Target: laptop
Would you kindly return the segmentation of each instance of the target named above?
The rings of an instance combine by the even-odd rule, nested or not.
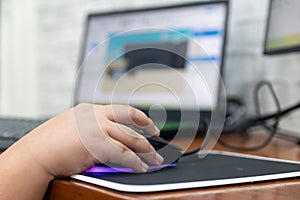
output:
[[[218,108],[225,43],[227,22],[228,1],[203,1],[194,3],[174,4],[165,6],[115,11],[111,12],[89,14],[87,18],[84,35],[74,97],[74,105],[83,102],[101,104],[128,104],[138,108],[148,114],[162,131],[162,137],[166,137],[180,129],[187,128],[197,130],[201,127],[204,121],[210,120],[214,111]],[[25,134],[46,120],[31,121],[29,126],[24,130],[24,119],[9,123],[0,123],[1,129],[5,130],[5,125],[10,124],[14,126],[14,134],[7,130],[0,132],[0,148],[4,149],[8,147]]]
[[[79,69],[79,79],[76,86],[75,103],[82,102],[87,102],[99,104],[129,104],[142,110],[155,122],[162,131],[162,138],[167,132],[172,134],[181,128],[200,129],[205,120],[210,121],[219,104],[223,66],[228,10],[227,1],[212,1],[206,2],[187,3],[164,6],[88,14],[85,30],[85,34],[82,46],[81,65]]]

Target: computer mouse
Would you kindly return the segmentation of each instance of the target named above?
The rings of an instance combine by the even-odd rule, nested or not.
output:
[[[166,140],[160,137],[146,135],[142,133],[141,135],[143,135],[149,142],[153,147],[164,159],[163,163],[159,166],[150,166],[148,172],[161,168],[163,168],[169,166],[176,166],[177,163],[179,159],[182,155],[183,153],[182,149],[178,146],[174,144],[173,144]],[[122,166],[118,164],[107,162],[105,163],[100,163],[95,165],[98,167],[102,167],[100,171],[96,171],[99,172],[107,171],[111,172],[113,170],[107,170],[107,166],[109,168],[114,168],[117,170],[113,172],[118,172],[122,171],[127,172],[128,169],[126,169]],[[95,172],[95,168],[94,171],[92,172]]]
[[[176,163],[177,163],[179,159],[182,155],[182,149],[178,146],[174,144],[173,144],[166,140],[160,137],[152,136],[145,136],[144,134],[145,137],[154,148],[164,159],[163,163],[161,164],[166,165]]]

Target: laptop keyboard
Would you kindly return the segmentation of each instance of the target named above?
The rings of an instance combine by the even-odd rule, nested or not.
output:
[[[45,119],[40,119],[34,120],[30,119],[6,118],[0,118],[0,149],[6,149],[14,143],[33,129],[40,125],[41,124],[47,120]]]

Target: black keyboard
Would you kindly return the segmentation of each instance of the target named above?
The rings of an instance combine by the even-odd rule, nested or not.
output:
[[[33,129],[40,125],[41,124],[47,120],[45,119],[38,119],[34,120],[30,119],[12,118],[0,118],[0,149],[4,150],[5,149],[6,149],[14,143]]]

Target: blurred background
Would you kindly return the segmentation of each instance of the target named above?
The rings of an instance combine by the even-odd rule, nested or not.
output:
[[[85,17],[91,12],[98,12],[119,9],[134,8],[182,2],[182,0],[82,0],[69,1],[65,0],[53,0],[49,1],[39,0],[1,0],[1,39],[0,94],[0,114],[9,116],[46,117],[60,113],[71,106],[76,70],[79,64],[80,52],[80,47],[83,35]],[[292,53],[273,56],[262,55],[268,4],[268,0],[231,0],[227,43],[225,56],[224,77],[227,95],[241,98],[245,102],[248,113],[254,113],[253,96],[253,90],[256,83],[261,80],[266,79],[272,81],[283,107],[290,105],[300,100],[300,53]],[[300,114],[298,112],[289,116],[282,122],[282,126],[296,130],[300,130]],[[268,106],[268,100],[263,105]]]

